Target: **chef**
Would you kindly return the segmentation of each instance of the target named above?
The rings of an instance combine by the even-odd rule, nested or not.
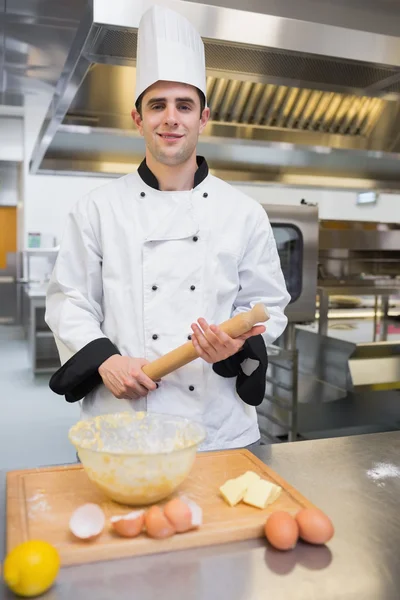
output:
[[[202,450],[243,447],[258,443],[260,437],[255,407],[263,401],[268,361],[266,347],[282,334],[287,323],[284,310],[290,298],[286,289],[274,238],[266,212],[257,202],[210,174],[206,160],[196,154],[197,141],[210,116],[206,98],[206,77],[204,47],[200,35],[184,17],[169,9],[154,6],[142,16],[139,28],[135,101],[132,117],[146,145],[145,157],[137,171],[99,187],[78,201],[69,216],[47,294],[45,318],[55,337],[63,366],[51,378],[50,388],[70,402],[81,401],[82,418],[114,412],[144,410],[188,417],[204,424],[207,434]],[[143,366],[188,341],[192,342],[200,358],[154,383],[143,373]],[[259,325],[240,338],[232,339],[216,325],[260,302],[266,306],[270,314],[267,326]]]

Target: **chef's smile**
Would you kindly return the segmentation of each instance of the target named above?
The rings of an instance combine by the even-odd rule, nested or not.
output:
[[[167,133],[157,133],[157,136],[161,138],[161,139],[170,143],[172,143],[176,142],[180,140],[184,137],[183,134]]]

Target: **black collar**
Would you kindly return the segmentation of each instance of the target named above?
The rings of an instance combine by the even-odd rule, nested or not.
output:
[[[145,184],[154,189],[159,190],[159,184],[157,179],[150,169],[148,167],[145,158],[138,168],[138,173],[141,178]],[[207,176],[209,171],[207,163],[204,157],[198,156],[196,157],[198,168],[194,176],[194,188],[198,186]]]

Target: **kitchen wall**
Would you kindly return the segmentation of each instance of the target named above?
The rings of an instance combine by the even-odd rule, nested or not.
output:
[[[24,157],[23,146],[23,118],[16,116],[0,116],[0,161],[14,161],[18,162],[22,161]]]
[[[24,147],[24,128],[23,109],[15,107],[8,107],[0,105],[0,205],[17,206],[17,249],[22,248],[25,241],[25,233],[23,227],[23,175]]]
[[[24,149],[26,158],[24,168],[24,204],[23,225],[26,243],[30,232],[39,232],[43,235],[54,235],[58,244],[62,235],[65,220],[74,203],[82,196],[92,189],[106,183],[108,179],[96,177],[76,177],[44,175],[29,175],[29,160],[33,150],[38,133],[52,95],[50,93],[33,96],[26,107],[26,113],[24,133]]]
[[[0,161],[0,206],[16,206],[18,202],[19,183],[18,178],[18,167],[19,163]]]
[[[382,194],[375,206],[356,206],[356,193],[333,190],[315,190],[296,188],[287,188],[246,184],[234,186],[260,202],[267,204],[275,204],[298,205],[303,197],[308,202],[319,204],[319,214],[321,219],[328,219],[393,222],[400,222],[400,195]],[[51,233],[60,239],[67,214],[77,200],[92,189],[106,183],[109,179],[88,177],[32,176],[28,175],[26,181],[25,204],[25,233],[38,231],[47,234]]]
[[[42,175],[32,176],[28,175],[26,179],[25,206],[25,229],[26,235],[30,232],[39,232],[47,236],[51,234],[55,236],[59,242],[68,213],[77,200],[92,189],[106,183],[107,179],[87,177],[48,176]]]
[[[61,238],[66,217],[74,203],[82,196],[92,189],[102,185],[111,180],[106,178],[33,175],[28,174],[28,161],[25,161],[24,178],[24,193],[23,226],[26,241],[28,232],[38,232],[55,235],[58,243]],[[298,205],[303,197],[308,202],[319,204],[320,219],[339,219],[400,222],[400,194],[382,194],[376,206],[356,206],[356,192],[332,190],[308,189],[249,184],[234,185],[238,188],[262,203]],[[25,156],[30,157],[42,120],[46,112],[51,95],[46,100],[43,96],[32,97],[26,108],[25,131]]]

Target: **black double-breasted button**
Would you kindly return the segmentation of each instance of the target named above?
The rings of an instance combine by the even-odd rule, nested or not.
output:
[[[189,386],[189,391],[194,391],[195,389],[196,388],[192,385]]]
[[[158,339],[158,335],[157,334],[153,334],[152,337],[153,340],[157,340]]]

